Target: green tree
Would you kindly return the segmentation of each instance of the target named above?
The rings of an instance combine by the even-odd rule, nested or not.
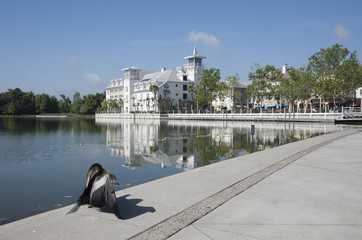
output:
[[[33,93],[34,92],[24,92],[18,88],[14,88],[16,89],[10,89],[6,92],[2,93],[0,93],[0,114],[20,115],[21,114],[35,114],[35,97]]]
[[[228,82],[223,81],[221,82],[219,82],[217,88],[217,92],[216,97],[221,101],[219,102],[224,103],[226,97],[228,97],[229,91],[230,91],[228,86],[227,83]]]
[[[75,92],[73,96],[73,101],[71,107],[71,112],[74,113],[79,113],[80,111],[81,106],[82,104],[82,100],[80,96],[80,93],[79,92]]]
[[[102,103],[104,99],[104,95],[103,94],[99,94],[97,93],[96,95],[92,94],[90,94],[83,96],[83,98],[80,109],[79,108],[79,113],[84,114],[95,114],[97,110],[101,109]]]
[[[189,86],[187,90],[188,94],[189,92],[191,97],[189,100],[190,105],[191,105],[193,110],[197,109],[195,107],[195,99],[197,92],[197,88],[195,88],[194,84],[192,84],[190,85]]]
[[[304,101],[311,98],[310,97],[310,91],[311,85],[310,87],[309,79],[305,72],[305,68],[300,68],[299,70],[293,69],[289,70],[288,73],[289,76],[285,78],[281,78],[281,79],[278,85],[276,85],[278,89],[277,91],[280,95],[288,104],[289,107],[290,105],[289,111],[293,108],[296,103],[297,100]]]
[[[275,93],[275,88],[273,87],[279,80],[280,82],[281,75],[279,70],[275,69],[275,67],[270,65],[266,65],[265,67],[261,67],[261,66],[257,64],[255,65],[256,69],[255,72],[249,72],[249,79],[253,83],[249,85],[246,92],[249,97],[255,102],[260,105],[262,105],[265,99],[271,99]]]
[[[159,89],[157,85],[151,85],[149,89],[153,94],[154,96],[153,98],[155,110],[155,112],[157,108],[158,110],[158,102],[157,93]]]
[[[323,49],[309,57],[308,70],[313,78],[315,83],[314,88],[314,95],[319,96],[324,100],[328,101],[333,100],[334,106],[339,99],[344,101],[346,96],[351,96],[358,87],[362,86],[362,80],[360,72],[360,65],[358,60],[356,51],[351,52],[346,48],[339,44],[336,44],[329,48]]]
[[[60,95],[62,99],[60,100],[59,100],[58,104],[59,112],[64,113],[69,113],[71,108],[71,102],[70,98],[65,95],[66,94],[62,94]]]
[[[7,114],[7,106],[9,101],[6,93],[0,93],[0,114]]]
[[[30,91],[31,92],[26,92],[24,96],[23,97],[22,114],[31,114],[31,115],[36,113],[35,108],[35,97],[34,93]]]
[[[46,113],[48,112],[50,102],[50,98],[48,94],[43,93],[35,96],[35,104],[36,112],[37,114]]]
[[[227,77],[225,80],[225,81],[227,85],[227,97],[231,99],[232,103],[234,104],[235,102],[236,99],[240,99],[241,98],[241,94],[238,90],[237,92],[236,90],[239,85],[240,78],[238,74],[236,73],[235,75]],[[235,106],[233,104],[233,109],[234,107]]]
[[[106,111],[107,109],[108,102],[105,98],[101,103],[101,107],[102,111]]]
[[[113,99],[109,101],[109,107],[111,111],[116,111],[118,107],[118,99]]]
[[[58,105],[58,101],[56,97],[55,96],[51,96],[49,99],[49,104],[47,110],[48,113],[58,113],[59,111]]]
[[[7,93],[6,92],[7,98],[7,103],[6,110],[6,114],[15,115],[23,114],[22,113],[22,111],[23,97],[25,93],[18,88],[14,88],[16,89],[9,89]]]
[[[97,105],[97,111],[103,110],[102,109],[102,102],[106,99],[106,95],[104,91],[103,93],[97,93],[95,94]]]
[[[162,112],[166,112],[166,111],[171,109],[172,105],[172,100],[168,97],[167,97],[162,98],[161,96],[159,100],[158,98],[158,102],[159,110]]]
[[[218,84],[220,80],[220,69],[211,68],[209,69],[203,69],[203,73],[201,78],[200,83],[199,89],[196,96],[196,100],[198,101],[200,107],[204,108],[203,109],[207,108],[211,105],[212,101],[216,99],[218,87]]]

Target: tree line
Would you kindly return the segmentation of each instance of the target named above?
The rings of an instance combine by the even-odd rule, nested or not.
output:
[[[105,99],[105,93],[88,94],[81,97],[79,92],[74,93],[72,100],[64,94],[61,94],[59,100],[55,97],[44,93],[40,94],[35,94],[32,92],[24,92],[18,88],[10,89],[8,91],[0,93],[0,115],[33,115],[47,113],[63,113],[86,114],[94,114],[102,108],[102,103]]]
[[[322,102],[328,102],[333,103],[333,106],[342,105],[349,99],[355,95],[355,90],[362,86],[362,67],[357,57],[357,51],[352,52],[338,43],[330,47],[323,49],[309,57],[307,66],[296,69],[292,67],[285,76],[281,70],[269,65],[264,66],[256,65],[254,71],[249,73],[249,78],[252,82],[248,87],[246,91],[246,97],[255,103],[262,105],[263,101],[272,99],[277,100],[278,104],[285,103],[292,108],[298,101],[309,105],[312,98],[318,99]]]
[[[298,101],[310,104],[311,99],[317,98],[324,102],[333,102],[333,106],[342,105],[349,99],[353,97],[357,88],[362,87],[362,66],[358,59],[356,51],[350,51],[338,43],[329,48],[322,49],[308,58],[309,61],[306,67],[297,68],[290,68],[286,75],[280,70],[271,65],[261,66],[256,64],[252,72],[249,72],[248,77],[251,83],[247,88],[242,96],[234,90],[240,80],[238,74],[226,78],[225,81],[220,81],[220,70],[212,68],[203,70],[203,74],[201,78],[199,89],[196,92],[192,86],[188,91],[197,96],[191,99],[191,104],[195,104],[196,100],[201,109],[206,109],[211,107],[211,103],[217,98],[221,100],[228,98],[233,100],[241,97],[249,102],[262,106],[265,100],[275,100],[280,104],[284,103],[288,105],[290,110]]]

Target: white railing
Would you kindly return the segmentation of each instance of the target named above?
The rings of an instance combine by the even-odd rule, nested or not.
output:
[[[342,107],[342,112],[340,118],[343,119],[354,119],[358,118],[361,119],[362,117],[362,108],[360,107],[344,107],[343,109]]]
[[[151,114],[151,113],[97,113],[95,118],[114,118],[125,119],[129,118],[144,119],[166,119],[173,120],[171,119],[186,120],[212,120],[235,121],[280,121],[321,122],[332,122],[336,119],[341,117],[342,113],[328,113],[330,112],[322,113],[279,113],[216,113],[188,113],[174,112],[172,113],[163,114],[155,113]]]

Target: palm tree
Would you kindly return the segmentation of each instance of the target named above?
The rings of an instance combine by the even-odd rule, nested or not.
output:
[[[122,112],[122,108],[124,105],[124,101],[120,98],[119,97],[118,104],[120,108],[120,112]]]
[[[158,86],[153,84],[154,85],[151,85],[149,89],[152,93],[153,91],[154,97],[154,101],[156,104],[156,108],[158,104],[157,95],[157,93],[159,89]]]
[[[104,111],[108,110],[107,109],[108,102],[105,98],[101,103],[102,110]]]
[[[197,88],[193,85],[195,84],[192,84],[188,87],[187,92],[189,92],[191,95],[190,104],[192,108],[190,109],[195,109],[195,97],[197,93]],[[197,110],[198,112],[198,109]]]
[[[149,111],[149,107],[150,99],[148,96],[146,99],[146,106],[148,113]]]

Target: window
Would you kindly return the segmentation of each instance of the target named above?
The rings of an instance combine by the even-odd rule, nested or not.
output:
[[[187,99],[187,93],[184,93],[183,95],[183,99]]]
[[[183,75],[183,81],[187,81],[187,75]]]
[[[176,87],[178,87],[178,84],[176,84]],[[362,90],[361,89],[361,91],[362,91]],[[362,95],[362,92],[361,93]]]
[[[178,93],[176,93],[176,96],[178,96]]]
[[[183,85],[183,90],[186,91],[187,89],[187,85]]]

